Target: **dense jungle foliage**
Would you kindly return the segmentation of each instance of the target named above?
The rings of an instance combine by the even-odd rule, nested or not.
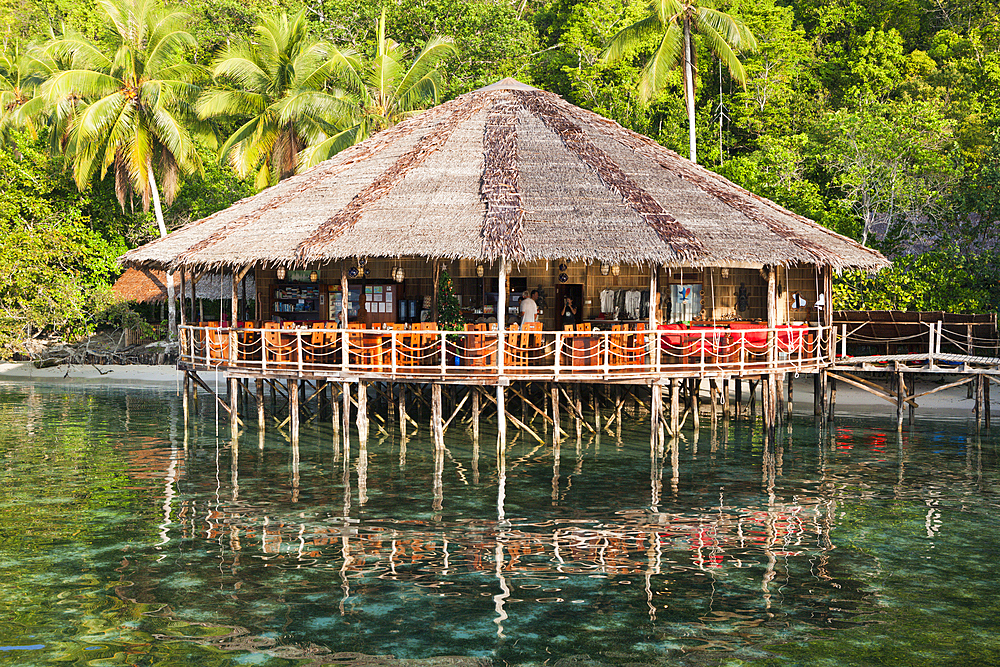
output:
[[[158,234],[151,194],[161,194],[166,230],[213,212],[419,109],[508,76],[553,91],[688,156],[689,132],[683,66],[656,73],[662,89],[651,93],[638,85],[664,33],[634,33],[614,59],[604,52],[619,32],[650,14],[647,0],[188,0],[182,5],[161,7],[150,0],[0,0],[0,357],[10,354],[24,337],[44,332],[78,334],[120,315],[108,297],[117,254]],[[714,8],[751,30],[757,49],[737,52],[746,85],[735,82],[730,55],[708,32],[694,33],[694,114],[699,162],[743,186],[822,224],[878,248],[895,260],[895,267],[875,277],[848,275],[838,280],[836,307],[994,311],[1000,302],[993,227],[1000,210],[1000,8],[984,0],[674,0],[683,9]],[[137,62],[156,80],[157,114],[142,113],[151,82],[128,74]],[[122,23],[146,15],[146,44]]]

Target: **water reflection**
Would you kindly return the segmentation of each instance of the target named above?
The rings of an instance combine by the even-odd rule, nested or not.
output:
[[[874,614],[884,615],[903,594],[891,590],[880,573],[894,560],[930,557],[936,572],[944,560],[962,552],[963,578],[980,568],[989,582],[991,559],[969,552],[995,519],[996,445],[963,435],[895,435],[894,447],[880,428],[843,421],[825,434],[799,423],[771,446],[738,423],[650,444],[647,418],[617,418],[623,430],[613,447],[600,447],[600,435],[580,433],[565,453],[560,443],[514,440],[505,448],[484,447],[453,425],[441,449],[419,433],[409,439],[395,433],[358,441],[356,430],[334,432],[331,423],[305,429],[298,444],[267,432],[262,441],[253,421],[216,439],[211,421],[214,405],[193,406],[189,430],[173,396],[0,388],[5,525],[19,527],[3,562],[16,562],[16,590],[31,591],[37,602],[17,602],[0,593],[20,623],[0,631],[0,645],[21,645],[20,637],[67,626],[50,601],[74,598],[80,586],[76,562],[93,568],[86,598],[108,599],[92,607],[80,605],[69,622],[80,638],[122,603],[131,605],[136,623],[127,632],[159,632],[167,621],[187,640],[214,627],[212,646],[277,655],[280,649],[310,646],[311,654],[394,655],[411,659],[443,655],[481,656],[510,662],[542,662],[586,653],[605,662],[680,660],[693,652],[721,651],[752,658],[765,642],[801,640],[819,628],[861,628]],[[38,522],[17,515],[47,477],[52,501],[39,507]],[[42,556],[21,546],[47,539],[65,546]],[[913,559],[891,571],[924,571],[928,565]],[[112,494],[99,504],[77,503],[71,499]],[[53,459],[41,468],[30,454],[40,450]],[[480,440],[496,438],[484,423]]]

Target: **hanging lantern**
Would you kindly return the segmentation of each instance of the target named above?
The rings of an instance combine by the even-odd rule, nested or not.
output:
[[[617,277],[619,276],[621,271],[620,266],[617,262],[611,266],[610,271],[613,276]]]
[[[405,275],[404,271],[402,267],[398,267],[395,271],[393,276],[394,282],[400,283],[404,281]]]
[[[605,263],[602,263],[600,268],[601,274],[606,277],[609,273],[611,268],[609,264]]]
[[[318,273],[316,270],[312,270],[310,274],[310,281],[314,283],[318,281]]]
[[[276,276],[279,281],[284,281],[286,277],[286,268],[279,266],[276,271]]]
[[[482,264],[478,264],[476,268],[476,270],[477,276],[481,278],[484,277],[485,272],[485,268]]]

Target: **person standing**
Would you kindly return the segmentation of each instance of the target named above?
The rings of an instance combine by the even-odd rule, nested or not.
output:
[[[569,327],[571,328],[575,326],[577,322],[576,318],[577,310],[573,303],[572,299],[567,296],[564,300],[564,306],[562,310],[561,323],[564,328]]]
[[[533,297],[537,294],[537,290],[530,293],[525,291],[519,304],[519,308],[521,315],[521,325],[537,321],[537,303]]]

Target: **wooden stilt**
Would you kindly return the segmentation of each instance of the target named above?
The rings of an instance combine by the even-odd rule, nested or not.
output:
[[[905,393],[905,384],[903,380],[903,373],[897,371],[896,375],[897,393],[897,432],[902,431],[904,410]]]
[[[550,390],[551,399],[553,428],[553,444],[558,447],[561,442],[561,435],[562,431],[560,422],[559,401],[559,390],[553,382]]]
[[[735,415],[738,420],[741,416],[742,406],[743,402],[742,395],[742,379],[738,377],[735,380],[735,402],[736,404]]]
[[[689,402],[692,413],[694,431],[700,430],[700,378],[691,378],[688,384],[690,397]]]
[[[671,398],[670,415],[670,429],[671,435],[674,439],[679,436],[680,404],[680,380],[674,379],[670,381]]]
[[[774,422],[776,425],[784,422],[784,374],[773,375],[774,380],[773,383],[775,388],[774,403],[774,411],[775,409]]]
[[[478,447],[480,426],[481,399],[479,387],[474,386],[470,389],[473,393],[472,398],[472,426],[473,442]]]
[[[762,410],[766,437],[766,441],[773,444],[775,441],[775,435],[776,401],[777,387],[774,373],[769,373],[761,382],[762,404]]]
[[[431,421],[431,428],[436,449],[443,449],[444,445],[443,434],[443,418],[442,413],[443,409],[442,402],[442,385],[434,382],[431,386],[431,406],[432,410]]]
[[[837,380],[828,376],[824,373],[827,378],[826,382],[823,383],[828,387],[824,390],[824,394],[829,393],[829,411],[826,419],[830,422],[835,421],[836,393],[837,395]]]
[[[821,370],[818,374],[818,389],[817,394],[819,402],[819,414],[822,422],[825,423],[828,418],[827,403],[828,377],[825,370]]]
[[[790,374],[786,374],[787,390],[786,415],[786,420],[790,423],[792,419],[793,411],[793,388],[794,374],[788,373]]]
[[[709,381],[711,427],[714,428],[716,423],[719,399],[718,398],[719,390],[717,381],[713,378]]]
[[[582,402],[580,385],[574,385],[574,398],[576,430],[577,441],[580,441],[582,437],[583,415],[582,410]]]
[[[731,417],[731,413],[730,392],[729,388],[730,380],[728,377],[724,377],[722,385],[723,409],[723,419],[727,422]]]
[[[398,384],[397,393],[399,423],[400,437],[405,440],[407,436],[407,417],[406,394],[406,384]]]
[[[368,383],[364,381],[359,381],[357,385],[357,416],[356,420],[359,433],[359,441],[363,443],[367,441],[369,430],[369,422],[367,405],[368,393]]]
[[[498,384],[496,388],[497,419],[498,427],[498,446],[501,452],[506,451],[507,433],[507,415],[505,405],[505,389],[503,385]]]
[[[991,426],[990,385],[989,379],[984,377],[983,380],[983,401],[984,423],[986,429],[989,430]],[[911,416],[913,411],[911,405]]]
[[[335,439],[339,440],[340,432],[340,426],[341,422],[340,417],[340,405],[337,384],[332,382],[330,384],[330,401],[331,423],[334,436]]]
[[[351,408],[350,383],[344,382],[341,387],[342,419],[342,431],[343,453],[345,458],[345,462],[349,459],[350,445],[350,420]]]
[[[297,444],[299,440],[299,384],[298,380],[288,380],[287,385],[289,400],[289,407],[291,435],[293,445]]]
[[[264,428],[265,421],[264,398],[264,380],[258,377],[255,381],[255,394],[257,413],[258,429],[263,430]]]
[[[976,428],[977,432],[981,431],[983,419],[983,403],[984,391],[983,389],[984,379],[982,374],[976,374],[975,391],[975,406]]]
[[[239,388],[240,386],[238,378],[230,378],[229,383],[230,416],[231,428],[231,432],[234,433],[237,431],[238,425]]]
[[[182,406],[185,430],[187,429],[189,424],[189,393],[191,389],[191,380],[188,371],[184,371],[183,389]]]
[[[824,408],[822,401],[821,376],[821,372],[813,374],[813,388],[814,410],[814,416],[823,416]]]
[[[651,407],[650,414],[651,436],[650,442],[651,446],[651,452],[655,453],[658,449],[659,440],[658,435],[660,431],[662,404],[662,386],[654,382],[651,389]]]

